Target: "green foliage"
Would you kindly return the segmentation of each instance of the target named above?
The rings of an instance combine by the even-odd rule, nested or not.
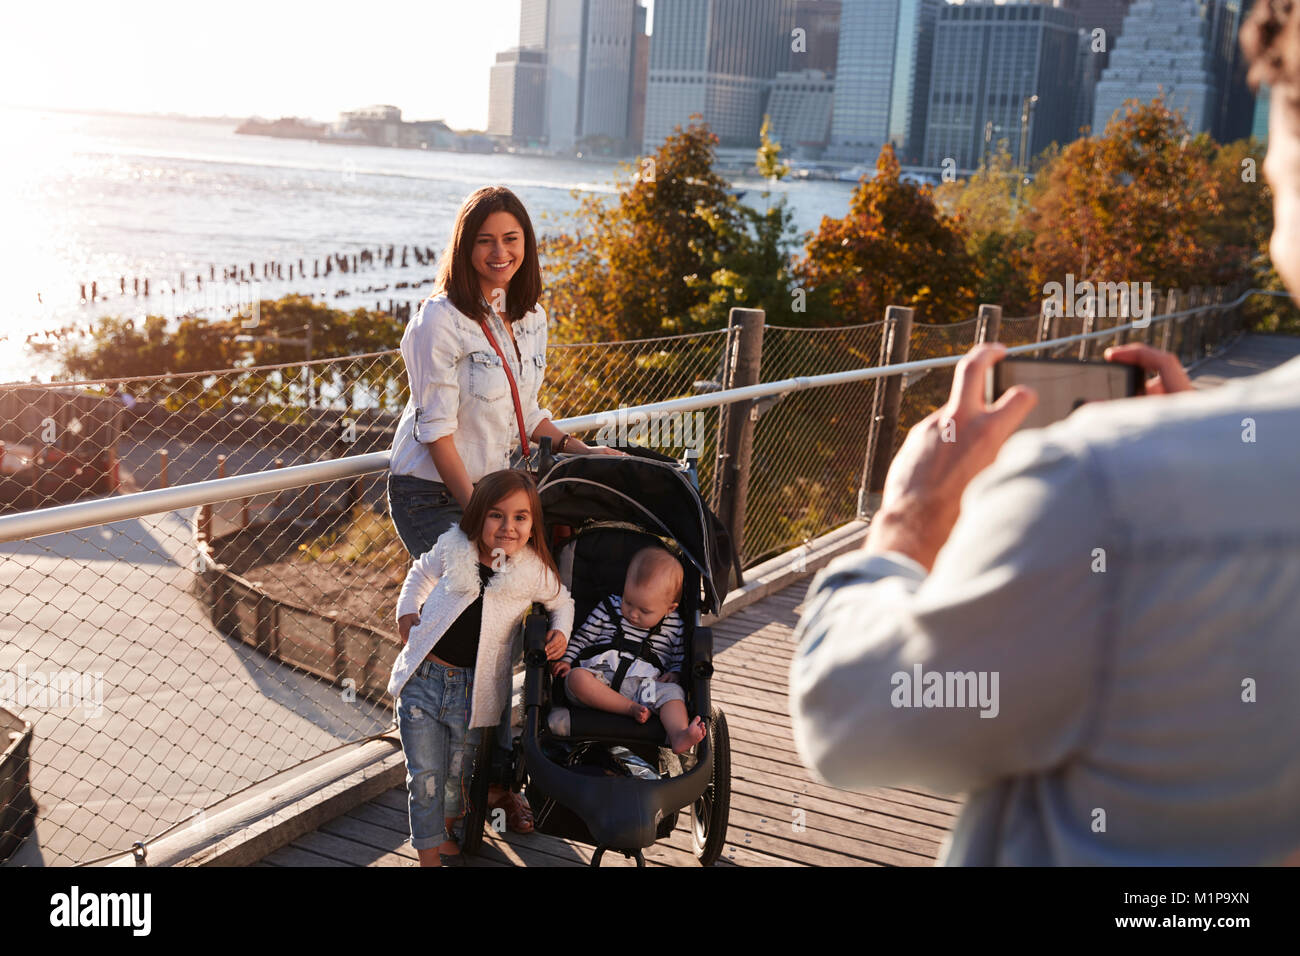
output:
[[[399,347],[404,326],[391,316],[359,308],[349,313],[312,302],[307,296],[293,295],[260,303],[257,325],[251,328],[249,316],[223,320],[183,317],[170,330],[165,316],[147,316],[140,328],[133,320],[112,316],[100,318],[87,345],[72,347],[63,359],[65,374],[74,379],[130,378],[304,362],[306,347],[274,339],[305,339],[307,326],[311,326],[313,360],[389,350]],[[164,403],[168,408],[209,408],[235,400],[246,404],[268,418],[291,417],[306,403],[306,382],[300,368],[277,371],[132,381],[129,388],[136,396]],[[337,380],[337,368],[311,366],[312,393],[319,395],[323,387],[355,383],[372,390],[393,411],[400,393],[400,368],[395,373],[391,362],[357,363],[349,383]]]

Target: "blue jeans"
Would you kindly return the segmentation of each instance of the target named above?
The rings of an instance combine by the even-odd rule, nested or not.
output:
[[[445,485],[410,475],[399,475],[390,473],[387,482],[387,495],[390,514],[399,537],[414,560],[433,548],[437,539],[462,517],[463,509]]]
[[[412,847],[418,850],[432,848],[455,837],[446,829],[446,818],[459,818],[468,806],[469,788],[482,730],[468,730],[473,681],[473,668],[450,667],[426,659],[403,688],[396,706],[398,727],[407,767],[408,811]]]

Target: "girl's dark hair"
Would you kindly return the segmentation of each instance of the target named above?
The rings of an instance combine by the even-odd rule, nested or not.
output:
[[[1241,31],[1240,42],[1247,59],[1249,70],[1248,78],[1252,86],[1286,84],[1293,97],[1300,83],[1300,5],[1294,0],[1257,0]]]
[[[520,470],[506,469],[488,474],[475,485],[471,498],[460,520],[460,528],[476,547],[482,534],[488,511],[504,499],[517,491],[523,491],[527,494],[533,521],[529,542],[538,556],[559,582],[559,572],[547,543],[541,504],[535,481],[529,473]]]
[[[518,220],[523,231],[525,246],[523,260],[508,286],[505,313],[510,322],[516,321],[535,308],[541,293],[541,275],[535,233],[525,206],[512,191],[502,186],[488,186],[476,190],[462,204],[454,224],[451,239],[440,260],[433,293],[443,292],[459,311],[473,319],[486,319],[490,313],[483,300],[479,277],[472,264],[474,244],[487,217],[496,212],[508,212]]]

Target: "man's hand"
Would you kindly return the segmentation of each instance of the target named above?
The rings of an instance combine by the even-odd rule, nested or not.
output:
[[[1154,376],[1145,381],[1145,392],[1149,395],[1165,395],[1193,389],[1190,378],[1176,355],[1141,343],[1131,343],[1107,348],[1104,353],[1105,360],[1118,363],[1137,365]]]
[[[399,632],[403,643],[407,642],[411,628],[416,624],[418,624],[420,619],[418,614],[413,613],[401,616],[398,620]]]
[[[984,401],[986,372],[1006,354],[1006,345],[995,343],[978,345],[957,364],[949,401],[912,428],[888,471],[880,509],[872,520],[865,550],[873,552],[895,551],[909,556],[929,570],[956,522],[962,494],[973,477],[993,462],[1006,439],[1017,429],[1037,403],[1037,395],[1027,386],[1014,386],[990,407]]]
[[[563,631],[557,630],[550,630],[547,635],[547,642],[545,647],[548,660],[555,660],[563,655],[567,647],[568,640],[566,635]]]
[[[556,678],[562,678],[570,671],[571,667],[569,663],[561,661],[556,661],[551,664],[551,673]]]

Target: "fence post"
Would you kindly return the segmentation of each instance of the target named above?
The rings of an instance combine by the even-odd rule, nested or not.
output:
[[[168,461],[169,455],[166,449],[159,450],[160,464],[160,487],[164,488],[168,488]]]
[[[1037,343],[1057,338],[1059,331],[1059,316],[1048,310],[1048,300],[1045,300],[1041,308],[1036,338]],[[1042,356],[1040,349],[1035,355]]]
[[[997,305],[982,304],[979,308],[976,327],[975,344],[989,343],[999,341],[1002,307]]]
[[[1173,326],[1177,319],[1166,319],[1162,324],[1160,347],[1161,351],[1171,351],[1173,339]],[[1166,315],[1173,315],[1182,310],[1182,294],[1180,290],[1170,288],[1167,294],[1167,300]]]
[[[1087,361],[1092,358],[1093,340],[1089,339],[1085,339],[1080,343],[1079,352],[1079,361]],[[1082,333],[1087,334],[1094,332],[1096,329],[1096,317],[1090,314],[1084,317],[1082,327]]]
[[[1183,347],[1180,351],[1180,358],[1190,343],[1191,349],[1197,349],[1200,338],[1200,333],[1203,314],[1198,308],[1202,303],[1202,287],[1194,287],[1190,290],[1189,299],[1189,307],[1197,310],[1189,318],[1183,342]],[[1184,362],[1185,366],[1201,356],[1198,350],[1195,354],[1191,354]]]
[[[715,512],[729,532],[738,555],[744,556],[743,537],[754,423],[751,413],[754,401],[730,403],[720,409],[716,465],[714,471],[714,490]],[[736,331],[727,337],[731,353],[727,358],[727,368],[723,387],[728,390],[756,384],[760,381],[762,343],[765,315],[763,310],[732,308],[729,315],[729,328]]]
[[[861,519],[878,509],[885,478],[892,459],[899,421],[903,380],[902,373],[876,379],[863,478],[859,492],[858,515]],[[906,307],[888,306],[881,348],[881,366],[902,364],[908,361],[914,310]]]

